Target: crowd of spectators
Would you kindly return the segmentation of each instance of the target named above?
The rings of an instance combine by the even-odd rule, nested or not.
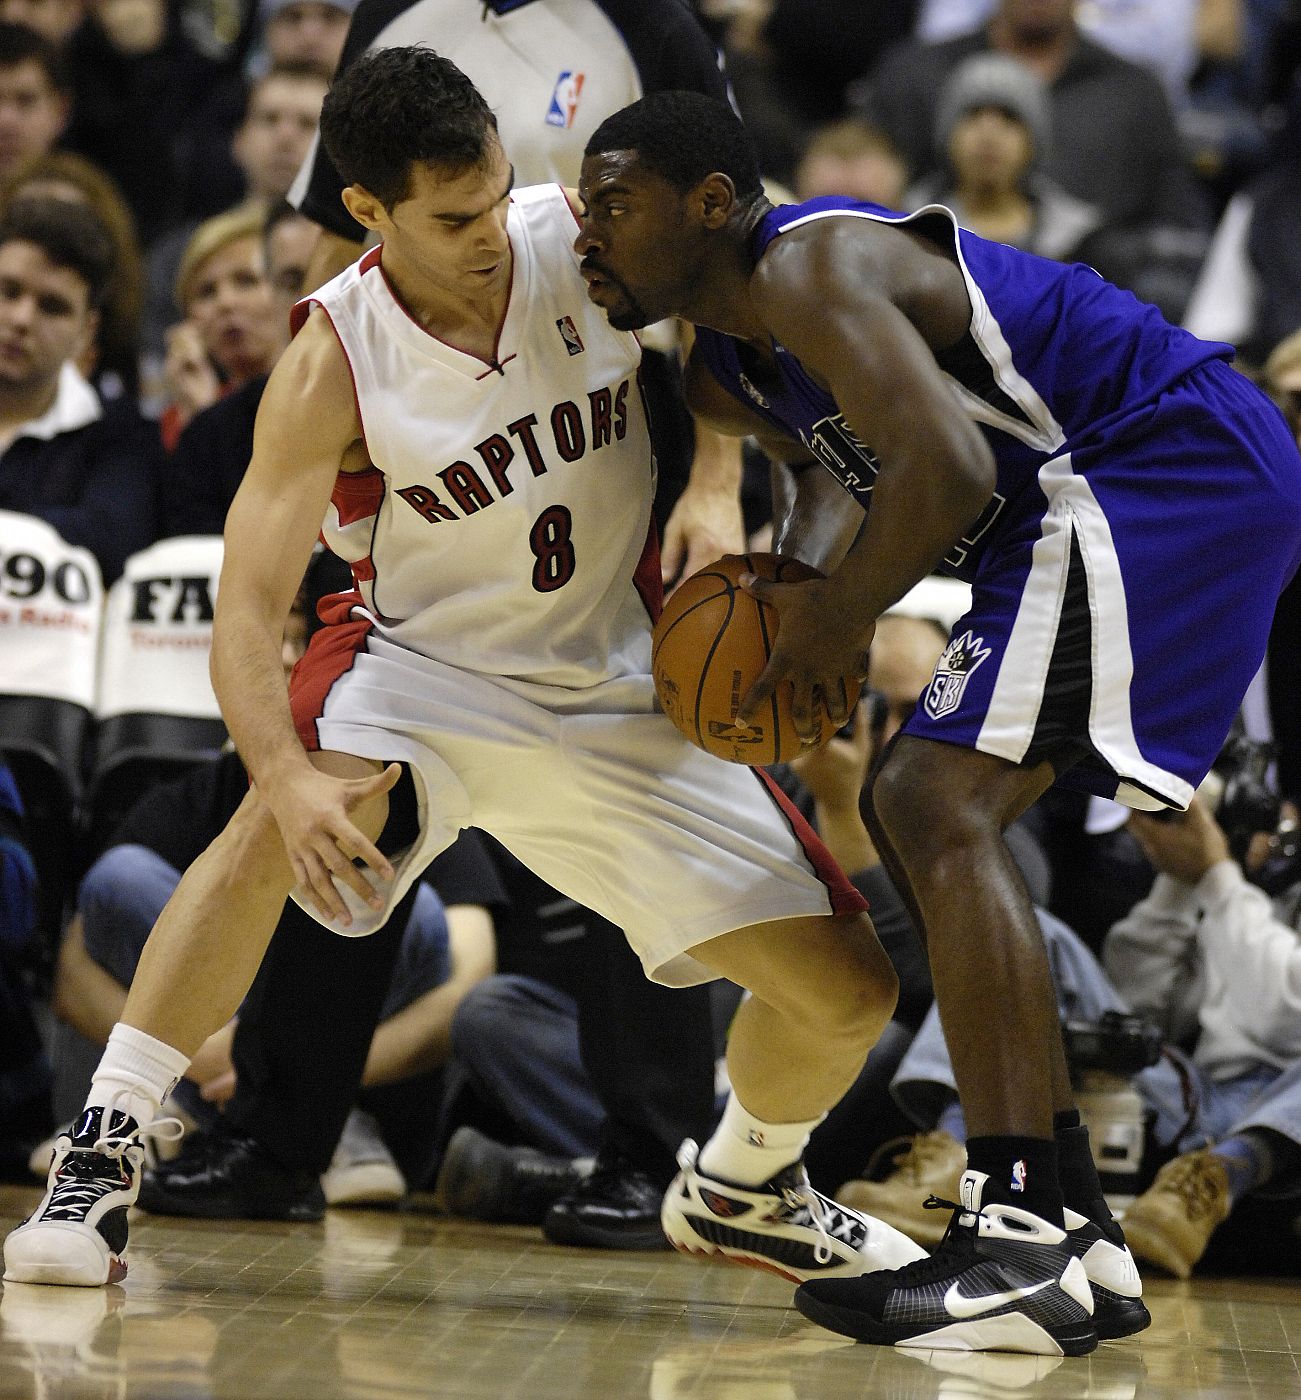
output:
[[[237,10],[160,0],[0,0],[0,511],[38,518],[93,557],[108,588],[133,555],[165,537],[218,534],[246,463],[265,379],[288,340],[288,308],[312,286],[321,227],[286,201],[313,159],[316,118],[358,0],[256,0]],[[470,832],[372,940],[334,940],[292,905],[240,1017],[199,1052],[176,1100],[194,1132],[146,1181],[140,1204],[159,1211],[312,1219],[334,1204],[401,1200],[410,1188],[433,1189],[443,1210],[543,1224],[553,1240],[658,1248],[657,1204],[681,1137],[707,1137],[716,1101],[715,1065],[736,989],[670,991],[646,984],[618,932],[523,871],[504,850]],[[904,211],[943,202],[974,232],[1054,259],[1084,261],[1204,337],[1227,340],[1301,431],[1301,4],[1296,0],[697,0],[778,198],[840,193]],[[1064,1014],[1129,1006],[1160,1026],[1166,1059],[1134,1080],[1150,1125],[1135,1252],[1172,1272],[1189,1272],[1242,1201],[1300,1189],[1301,868],[1294,832],[1301,787],[1301,586],[1282,599],[1251,731],[1274,739],[1251,841],[1223,832],[1209,802],[1169,825],[1050,793],[1011,836],[1055,957]],[[113,1026],[147,931],[182,868],[222,825],[245,781],[237,756],[198,754],[180,779],[173,753],[152,789],[110,836],[72,810],[58,859],[31,839],[23,808],[46,810],[28,765],[0,766],[0,1172],[22,1175],[81,1091],[89,1052]],[[852,1091],[814,1136],[808,1159],[814,1183],[926,1237],[920,1194],[954,1192],[964,1135],[934,1013],[924,953],[857,814],[867,768],[927,680],[958,609],[941,590],[914,601],[879,630],[856,731],[780,775],[863,890],[904,986],[898,1015]],[[348,579],[328,557],[315,564],[286,644],[291,658],[314,623],[312,598]],[[760,529],[766,489],[758,456],[748,457],[747,526]],[[899,1132],[908,1148],[892,1161],[873,1151]],[[350,257],[337,217],[328,235]]]

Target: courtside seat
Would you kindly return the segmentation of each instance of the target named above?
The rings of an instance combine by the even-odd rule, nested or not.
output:
[[[227,736],[208,674],[213,614],[222,556],[220,536],[185,536],[162,541],[128,558],[122,576],[109,590],[100,640],[95,754],[88,802],[94,844],[145,790],[194,763],[215,756]]]
[[[85,758],[92,726],[98,649],[104,591],[98,563],[88,550],[70,545],[43,520],[0,510],[0,746],[16,778],[25,805],[29,838],[41,883],[41,928],[51,938],[57,930],[65,892],[80,863],[75,821],[84,786]]]

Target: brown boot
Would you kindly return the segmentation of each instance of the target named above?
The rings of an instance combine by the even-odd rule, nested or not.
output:
[[[1151,1186],[1125,1212],[1122,1222],[1127,1243],[1136,1257],[1182,1279],[1189,1276],[1205,1250],[1215,1229],[1229,1214],[1231,1206],[1227,1171],[1223,1162],[1211,1151],[1203,1149],[1176,1157],[1160,1170]]]
[[[839,1202],[854,1209],[863,1211],[887,1222],[919,1244],[929,1247],[938,1244],[945,1231],[951,1211],[924,1209],[923,1202],[931,1193],[955,1201],[966,1162],[965,1147],[942,1129],[915,1136],[888,1177],[880,1182],[853,1180],[847,1182],[834,1194]]]

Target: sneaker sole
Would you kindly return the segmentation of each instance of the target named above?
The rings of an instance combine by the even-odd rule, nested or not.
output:
[[[1095,1282],[1090,1281],[1094,1300],[1093,1325],[1100,1340],[1116,1340],[1133,1335],[1151,1326],[1151,1314],[1141,1299],[1119,1294]]]
[[[544,1237],[553,1244],[572,1247],[643,1251],[665,1251],[671,1246],[657,1218],[637,1227],[603,1229],[568,1215],[554,1216],[550,1211],[544,1219],[542,1227]]]
[[[802,1315],[826,1329],[859,1342],[896,1347],[977,1352],[1000,1351],[1050,1356],[1079,1356],[1091,1353],[1099,1345],[1099,1337],[1091,1322],[1050,1330],[1023,1313],[1013,1312],[991,1318],[961,1321],[905,1336],[900,1328],[881,1323],[861,1313],[821,1302],[799,1290],[794,1303]]]
[[[321,1185],[327,1207],[395,1204],[407,1195],[407,1184],[397,1169],[389,1163],[376,1162],[359,1164],[340,1170],[328,1171],[321,1176]]]
[[[84,1227],[53,1222],[46,1222],[26,1232],[16,1230],[4,1244],[5,1282],[84,1287],[98,1287],[119,1282],[127,1276],[126,1259],[113,1253],[97,1233]]]

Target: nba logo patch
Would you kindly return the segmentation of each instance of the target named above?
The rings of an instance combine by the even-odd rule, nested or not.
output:
[[[584,80],[584,73],[564,70],[559,75],[552,93],[545,120],[547,124],[570,130],[574,121]]]
[[[1023,1193],[1026,1187],[1027,1169],[1024,1159],[1018,1159],[1013,1163],[1010,1189],[1015,1192]]]
[[[939,661],[925,693],[923,702],[926,713],[933,719],[941,719],[956,710],[960,704],[968,681],[973,673],[991,653],[981,637],[975,637],[969,629],[961,636],[950,641]]]
[[[566,315],[556,321],[556,326],[565,344],[568,353],[571,357],[583,353],[584,346],[580,336],[570,316]]]

